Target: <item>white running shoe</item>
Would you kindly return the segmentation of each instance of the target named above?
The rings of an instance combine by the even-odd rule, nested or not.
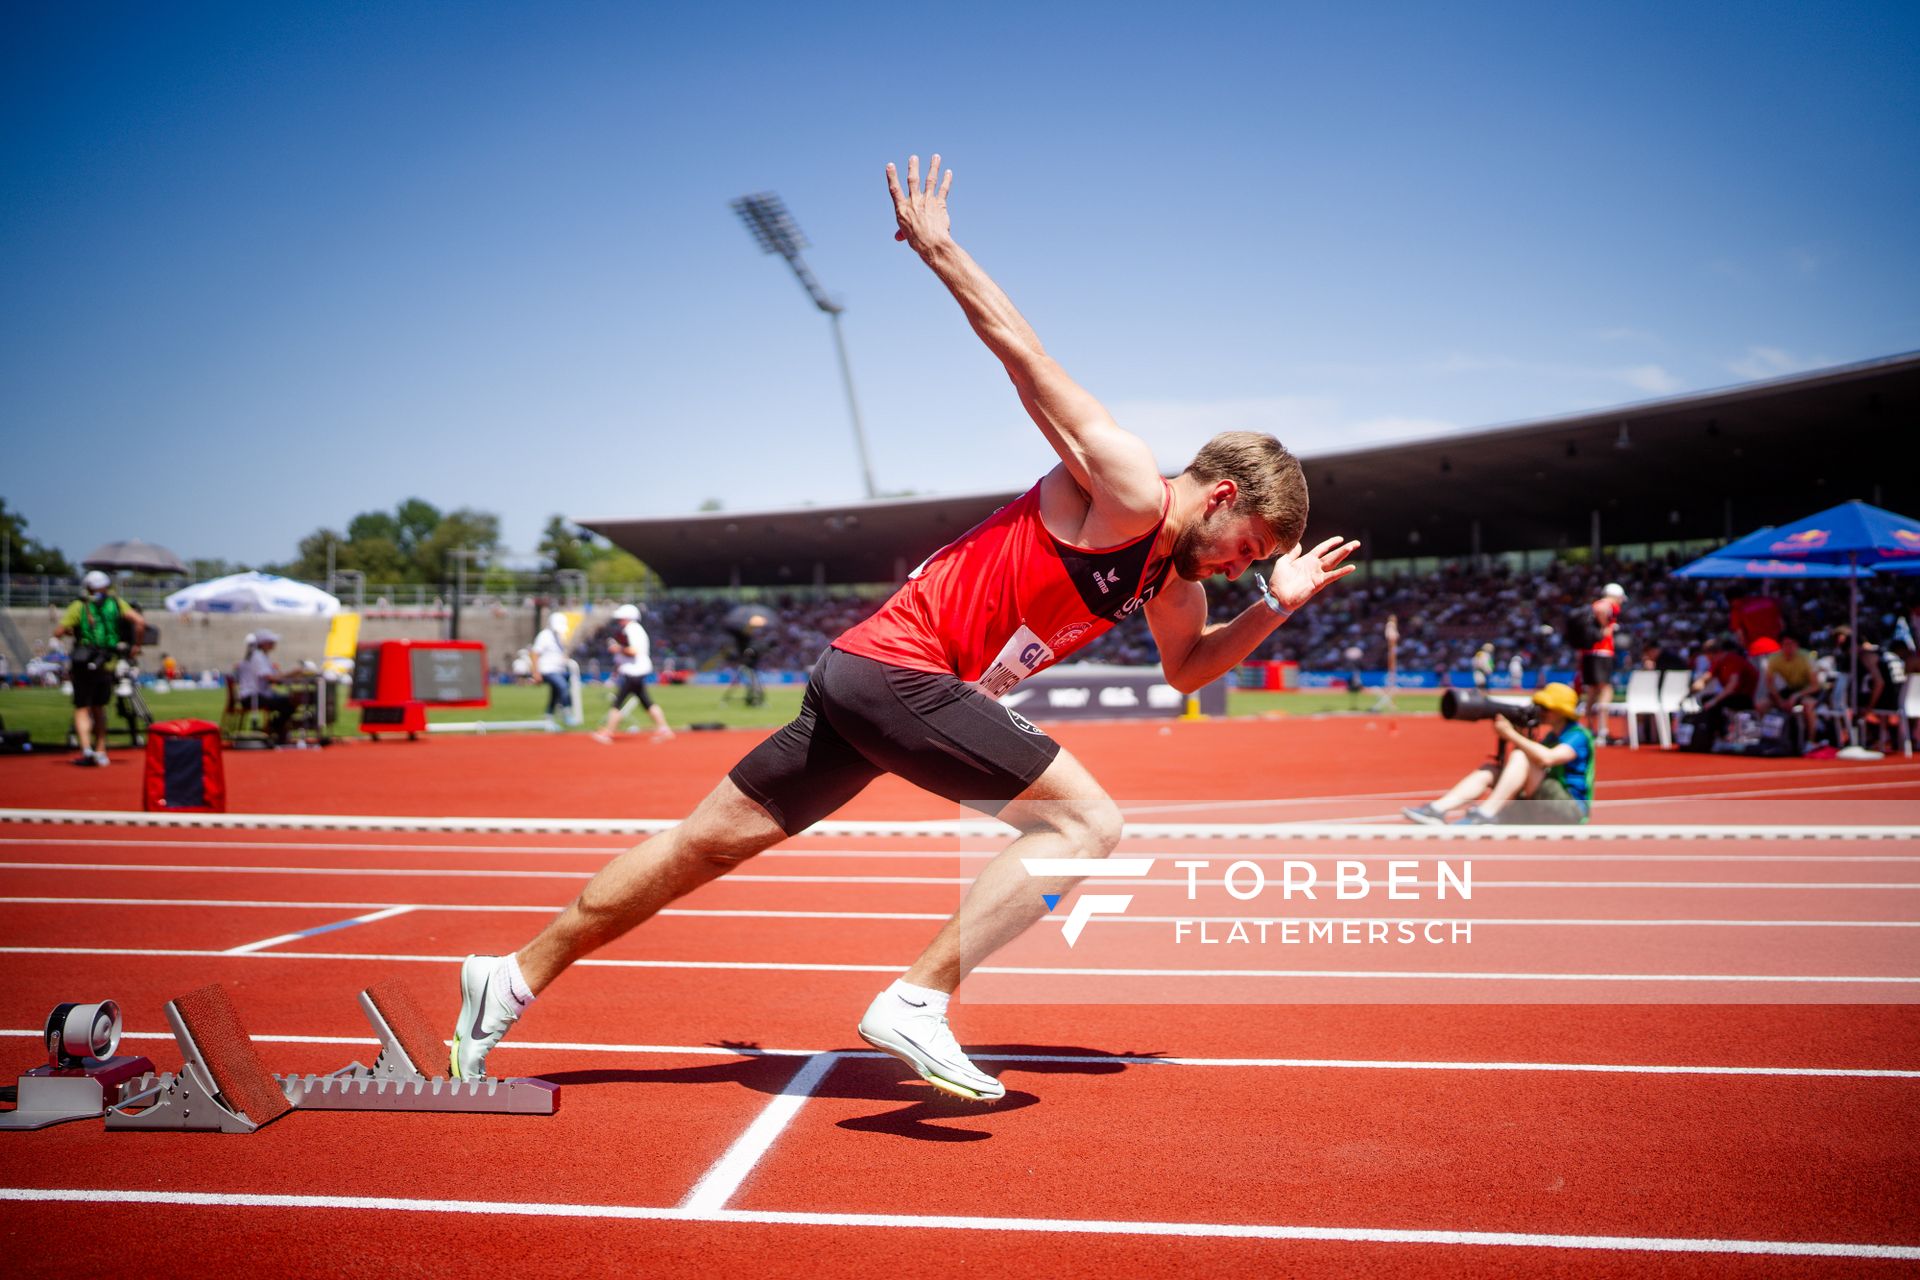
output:
[[[474,955],[466,957],[461,970],[461,1011],[450,1054],[452,1076],[460,1081],[485,1078],[485,1059],[520,1015],[522,1007],[514,997],[500,957]]]
[[[868,1043],[907,1064],[934,1087],[960,1098],[975,1101],[994,1101],[1004,1096],[1004,1085],[975,1067],[956,1043],[945,1015],[917,1006],[888,990],[879,993],[858,1025],[858,1034]]]

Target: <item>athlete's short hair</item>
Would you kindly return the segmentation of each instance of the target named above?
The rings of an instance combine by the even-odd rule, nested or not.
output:
[[[1273,436],[1254,432],[1232,431],[1219,433],[1201,448],[1185,471],[1208,486],[1223,478],[1233,480],[1240,491],[1240,510],[1258,516],[1275,536],[1279,552],[1284,553],[1299,544],[1306,527],[1309,503],[1307,487],[1299,460]]]

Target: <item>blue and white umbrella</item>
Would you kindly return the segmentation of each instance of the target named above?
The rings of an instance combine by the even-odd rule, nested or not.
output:
[[[167,596],[164,604],[171,613],[260,613],[286,615],[331,616],[340,611],[340,600],[326,592],[303,582],[274,575],[250,571],[191,585]]]

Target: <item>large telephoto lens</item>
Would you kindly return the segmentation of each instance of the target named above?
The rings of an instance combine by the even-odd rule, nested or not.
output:
[[[1440,713],[1446,720],[1479,721],[1500,717],[1520,726],[1530,725],[1537,719],[1538,710],[1530,699],[1497,697],[1476,689],[1449,689],[1442,694],[1440,702]]]

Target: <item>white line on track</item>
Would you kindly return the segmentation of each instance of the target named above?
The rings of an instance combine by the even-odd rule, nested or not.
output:
[[[1123,813],[1213,812],[1222,810],[1297,806],[1430,798],[1433,793],[1429,790],[1381,793],[1352,793],[1322,796],[1274,799],[1121,804]],[[1618,779],[1609,779],[1608,791],[1635,787],[1673,785],[1699,782],[1722,783],[1744,779],[1798,778],[1829,775],[1857,776],[1867,772],[1911,771],[1916,767],[1910,762],[1794,768],[1790,767],[1714,774]]]
[[[1668,839],[1920,839],[1920,825],[1802,824],[1598,824],[1555,826],[1428,827],[1416,824],[1358,825],[1335,822],[1132,824],[1131,835],[1143,839],[1338,839],[1525,841]],[[69,810],[0,808],[0,823],[29,822],[86,826],[127,826],[154,829],[226,829],[383,830],[431,832],[480,831],[503,833],[560,832],[584,835],[645,835],[678,825],[679,819],[462,818],[385,815],[307,814],[151,813],[127,810]],[[802,834],[818,838],[1012,838],[1013,828],[991,820],[871,821],[842,820],[819,823]]]
[[[391,905],[380,909],[342,921],[333,922],[312,928],[277,935],[231,948],[227,954],[243,955],[261,951],[277,945],[348,927],[371,923],[412,912],[415,908],[410,905]]]
[[[588,880],[592,873],[582,871],[454,868],[301,867],[207,864],[100,863],[0,861],[0,870],[41,870],[260,875],[383,876],[388,877]],[[1625,880],[1476,880],[1473,888],[1670,889],[1805,890],[1920,890],[1920,882],[1789,881],[1783,882]],[[963,886],[973,884],[973,877],[883,876],[732,873],[716,883]],[[1101,885],[1185,888],[1189,882],[1184,878],[1141,879],[1088,877],[1079,882],[1084,885]],[[1404,885],[1435,888],[1437,881],[1403,880]],[[1200,878],[1199,885],[1219,886],[1223,880]]]
[[[0,1187],[0,1200],[43,1202],[164,1205],[225,1208],[330,1209],[369,1212],[401,1212],[769,1225],[963,1230],[1474,1247],[1502,1247],[1693,1254],[1829,1257],[1905,1260],[1920,1259],[1920,1246],[1879,1243],[1636,1236],[1617,1236],[1350,1227],[850,1213],[816,1213],[521,1202],[437,1200],[404,1198],[167,1191]]]
[[[377,910],[375,915],[358,918],[362,923],[404,912],[553,915],[562,905],[339,902],[332,901],[0,896],[0,905],[153,906],[280,909]],[[1448,917],[1372,917],[1417,922],[1431,918],[1480,926],[1505,925],[1591,927],[1702,926],[1761,927],[1920,928],[1920,921],[1898,920],[1712,919],[1700,918]],[[703,918],[847,920],[890,922],[944,922],[951,913],[665,908],[656,915]],[[1246,918],[1239,916],[1124,916],[1089,920],[1089,927],[1134,923],[1173,923],[1184,920]],[[1289,916],[1272,918],[1310,923],[1362,917]],[[1058,923],[1062,918],[1057,914],[1044,917],[1041,923]],[[302,935],[288,934],[275,941],[282,941]]]
[[[979,974],[1062,977],[1238,978],[1565,983],[1597,984],[1604,983],[1920,986],[1920,976],[1898,975],[1697,974],[1624,973],[1229,969],[1166,969],[988,965],[973,970]],[[224,951],[173,948],[3,947],[0,954],[43,956],[103,956],[458,964],[465,956],[388,953],[254,952],[237,955]],[[869,964],[760,961],[709,961],[589,957],[575,962],[575,967],[802,973],[899,973],[899,963]]]
[[[1240,1057],[1231,1058],[1105,1054],[974,1053],[975,1060],[1042,1065],[1087,1065],[1110,1064],[1146,1067],[1363,1070],[1662,1075],[1739,1076],[1827,1079],[1920,1079],[1920,1070],[1896,1069],[1683,1064],[1582,1063],[1450,1060],[1384,1060]],[[843,1060],[891,1060],[890,1055],[868,1050],[834,1050],[723,1045],[668,1045],[579,1042],[508,1041],[503,1042],[494,1052],[581,1052],[638,1055],[747,1057],[768,1056],[811,1058],[831,1053]],[[255,1043],[374,1046],[380,1043],[372,1037],[254,1034]],[[42,1029],[0,1029],[0,1038],[42,1039]],[[172,1032],[127,1032],[122,1039],[172,1041]]]
[[[0,847],[119,849],[215,849],[300,852],[403,852],[407,853],[611,857],[628,846],[580,846],[347,843],[341,842],[154,839],[0,838]],[[1535,863],[1899,863],[1920,863],[1920,854],[1747,854],[1507,853],[1470,850],[1473,861]],[[978,849],[954,848],[927,850],[776,848],[757,855],[757,859],[801,859],[900,860],[986,862],[1002,851],[999,847]],[[1374,863],[1407,856],[1404,851],[1372,852],[1357,850],[1326,851],[1298,850],[1285,852],[1235,852],[1235,858],[1256,861],[1299,860],[1321,862],[1342,859]],[[1124,855],[1164,858],[1193,855],[1190,851],[1122,846]]]
[[[723,1209],[750,1173],[842,1056],[830,1051],[805,1060],[795,1074],[721,1157],[705,1172],[680,1205],[683,1210],[695,1213],[709,1213]]]

